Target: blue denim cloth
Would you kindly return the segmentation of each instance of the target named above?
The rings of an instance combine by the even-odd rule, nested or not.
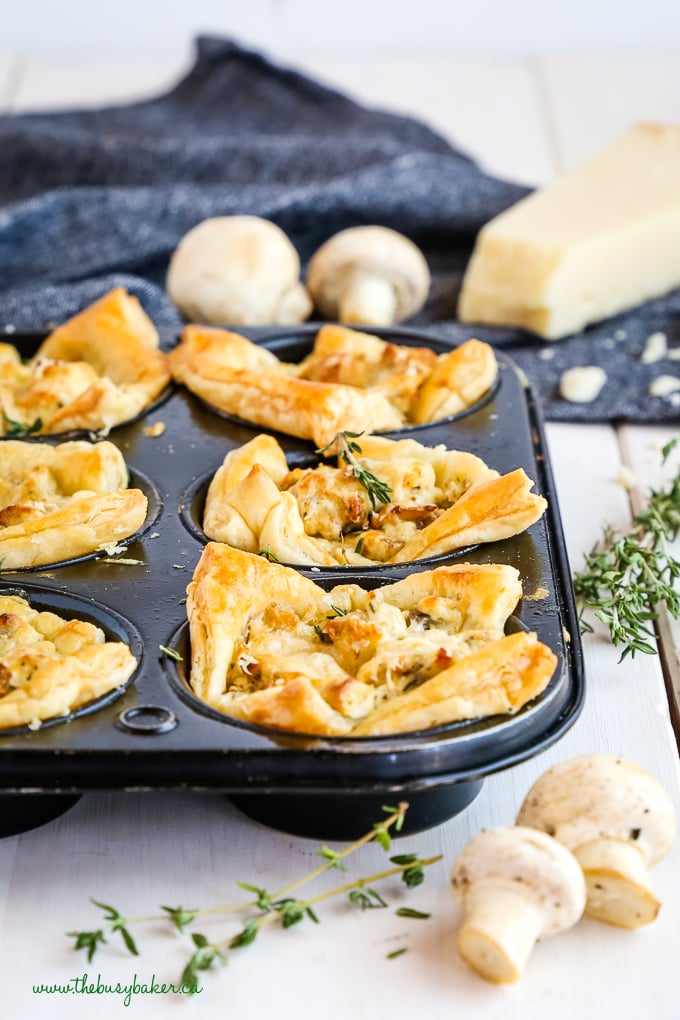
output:
[[[318,245],[339,229],[363,223],[381,223],[406,233],[425,251],[435,279],[427,308],[413,322],[457,340],[469,338],[471,328],[455,323],[456,295],[480,225],[526,194],[528,189],[491,178],[428,127],[414,120],[366,108],[296,72],[278,66],[226,39],[199,38],[197,58],[192,71],[168,94],[147,102],[95,110],[0,117],[0,328],[38,328],[63,320],[115,285],[123,285],[139,297],[154,321],[165,330],[176,330],[181,320],[162,289],[169,257],[183,233],[208,216],[249,213],[272,219],[288,233],[305,263]],[[540,356],[547,346],[516,330],[474,329],[477,336],[506,347],[542,395],[548,417],[557,420],[606,420],[615,418],[660,421],[678,416],[670,399],[648,397],[649,380],[660,371],[659,366],[642,366],[638,360],[648,334],[659,329],[680,345],[680,293],[552,346],[552,360]],[[611,381],[594,404],[583,406],[562,402],[556,392],[560,373],[572,365],[602,363]],[[626,338],[614,341],[614,330],[625,330]]]

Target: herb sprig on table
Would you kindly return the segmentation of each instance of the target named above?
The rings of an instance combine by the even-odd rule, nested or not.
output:
[[[318,924],[320,920],[313,908],[320,902],[338,896],[347,896],[348,902],[362,910],[388,907],[387,901],[373,888],[373,884],[398,876],[408,889],[417,888],[425,879],[425,868],[441,860],[441,855],[423,859],[413,852],[390,857],[390,867],[370,875],[347,881],[323,892],[304,898],[294,895],[304,885],[331,870],[346,871],[345,859],[368,843],[377,842],[388,854],[392,844],[391,830],[400,832],[409,805],[404,802],[395,807],[383,807],[387,817],[377,823],[364,835],[342,850],[334,850],[325,845],[317,849],[316,854],[323,860],[320,865],[296,881],[274,893],[250,883],[238,882],[239,887],[255,897],[247,902],[205,909],[187,909],[181,906],[161,906],[161,915],[127,918],[113,906],[91,899],[103,912],[103,924],[95,930],[69,932],[76,950],[84,950],[90,962],[110,935],[120,935],[125,949],[132,955],[139,956],[139,949],[129,929],[134,925],[167,921],[181,934],[200,917],[231,913],[246,913],[241,929],[227,938],[211,941],[204,933],[191,932],[192,952],[181,976],[181,983],[197,991],[200,972],[227,963],[227,951],[251,945],[266,925],[278,922],[282,928],[287,929],[305,920]],[[411,908],[399,907],[395,912],[398,917],[426,919],[429,915]]]
[[[680,563],[668,551],[667,542],[674,540],[680,531],[680,471],[675,476],[668,487],[650,492],[646,506],[634,517],[631,530],[619,537],[609,525],[605,526],[601,542],[586,556],[584,570],[575,574],[573,579],[582,629],[589,632],[593,629],[583,615],[589,610],[607,626],[614,647],[622,647],[621,660],[638,652],[656,654],[654,625],[657,606],[664,604],[672,618],[680,617],[680,594],[675,587],[680,574]],[[677,437],[663,448],[662,456],[664,464],[678,443]]]
[[[392,491],[392,487],[362,466],[354,454],[362,454],[362,448],[355,440],[359,438],[364,434],[350,431],[341,431],[325,446],[314,451],[322,455],[334,450],[340,460],[350,467],[353,475],[367,493],[374,511],[382,504],[389,504]]]

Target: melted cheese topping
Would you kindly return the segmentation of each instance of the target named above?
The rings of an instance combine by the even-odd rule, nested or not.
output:
[[[35,357],[24,363],[16,349],[7,343],[0,344],[0,435],[55,434],[84,429],[106,433],[110,428],[139,414],[168,385],[169,373],[164,354],[158,348],[159,336],[137,300],[120,288],[116,288],[56,329],[41,345]]]
[[[34,610],[26,600],[17,596],[0,596],[0,728],[28,725],[35,729],[43,720],[68,714],[77,708],[124,684],[137,666],[129,647],[120,642],[107,642],[103,631],[91,623],[77,619],[65,620],[53,613]]]
[[[288,469],[284,453],[272,437],[259,436],[241,448],[230,452],[214,477],[207,494],[203,524],[207,537],[252,552],[268,548],[281,562],[324,565],[366,565],[376,562],[406,561],[447,552],[481,541],[491,541],[515,534],[539,519],[546,502],[529,492],[532,483],[521,470],[501,477],[474,454],[437,447],[426,447],[413,440],[392,441],[375,435],[354,439],[354,465],[340,459],[336,466],[324,462],[309,468]],[[367,491],[366,472],[383,484],[390,501],[381,503]]]
[[[0,428],[3,435],[19,434],[23,431],[31,433],[50,431],[45,426],[59,410],[76,398],[98,379],[98,375],[87,362],[59,362],[51,359],[37,358],[27,363],[22,362],[16,350],[4,344],[5,350],[0,369],[0,398],[3,416]]]
[[[183,330],[180,344],[168,355],[174,377],[206,401],[245,420],[326,445],[340,429],[377,432],[438,420],[465,411],[490,391],[499,369],[492,347],[473,338],[441,355],[427,348],[399,346],[346,327],[327,324],[319,329],[311,354],[298,364],[280,362],[274,355],[237,334],[215,328],[190,325]]]
[[[460,719],[515,711],[545,688],[555,667],[556,657],[532,635],[523,632],[504,637],[504,626],[521,593],[517,570],[509,566],[460,564],[411,575],[371,592],[351,584],[337,586],[328,592],[293,570],[212,542],[205,549],[186,595],[192,646],[191,683],[198,696],[225,713],[252,722],[305,733],[363,735],[421,728]]]
[[[273,686],[281,687],[293,676],[306,677],[328,702],[337,710],[353,718],[352,707],[359,709],[362,716],[386,699],[413,688],[479,647],[502,636],[502,628],[483,631],[460,629],[461,619],[453,601],[439,598],[435,607],[425,599],[413,610],[403,610],[384,602],[378,604],[369,596],[367,609],[349,608],[345,611],[335,601],[346,604],[363,599],[365,593],[355,585],[332,590],[319,608],[300,617],[274,600],[261,612],[251,617],[238,642],[225,684],[227,699],[233,701]],[[338,694],[338,686],[347,688],[343,697]]]
[[[91,443],[77,440],[55,446],[11,440],[0,443],[0,569],[14,569],[57,562],[97,551],[132,535],[140,528],[146,517],[147,499],[139,489],[128,489],[128,472],[122,453],[111,442]]]

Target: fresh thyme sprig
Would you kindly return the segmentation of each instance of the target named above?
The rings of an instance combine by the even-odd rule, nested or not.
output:
[[[363,910],[378,907],[387,907],[387,901],[371,886],[389,877],[400,876],[407,888],[412,888],[424,881],[424,869],[441,860],[441,855],[425,859],[411,853],[390,857],[392,867],[365,877],[359,878],[304,899],[292,895],[301,887],[332,869],[346,871],[344,860],[367,843],[376,842],[389,852],[391,845],[391,830],[398,832],[402,828],[408,805],[404,802],[395,807],[383,806],[387,817],[376,823],[368,832],[339,852],[324,845],[315,852],[323,859],[320,865],[283,889],[270,895],[266,889],[244,882],[238,882],[240,888],[254,895],[254,899],[244,903],[208,909],[162,906],[163,914],[158,916],[126,918],[113,906],[92,900],[104,913],[104,925],[93,931],[74,931],[67,934],[75,940],[74,948],[85,950],[89,962],[111,933],[120,932],[125,948],[133,955],[138,955],[137,946],[129,932],[129,925],[145,922],[169,921],[181,934],[200,916],[249,911],[239,932],[223,940],[212,941],[199,931],[191,934],[193,951],[183,971],[181,981],[186,986],[198,990],[199,972],[227,964],[227,950],[245,947],[254,943],[264,925],[278,921],[285,930],[306,919],[318,924],[319,920],[313,908],[315,904],[340,895],[347,895],[349,902]],[[429,916],[409,908],[399,908],[396,915],[423,918]]]
[[[350,467],[353,475],[365,490],[371,502],[374,512],[380,504],[389,504],[393,488],[361,465],[354,455],[362,453],[362,447],[354,441],[364,434],[348,431],[341,431],[325,446],[314,452],[323,455],[334,449],[339,459]]]
[[[675,539],[680,531],[680,471],[666,489],[651,490],[645,507],[634,517],[631,530],[619,538],[610,526],[604,526],[602,539],[585,558],[585,569],[575,574],[573,579],[582,630],[591,632],[593,628],[583,616],[589,610],[608,627],[611,639],[615,647],[623,646],[621,660],[638,652],[656,654],[654,625],[658,606],[664,604],[672,618],[680,617],[680,595],[675,586],[680,574],[680,563],[668,551],[667,542]],[[664,464],[679,441],[675,438],[663,448],[662,456]]]

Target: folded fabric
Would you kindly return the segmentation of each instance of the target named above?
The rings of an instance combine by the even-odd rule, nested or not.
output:
[[[292,70],[282,68],[226,39],[200,37],[195,67],[170,93],[150,101],[95,110],[0,117],[0,330],[38,328],[61,321],[114,286],[122,285],[138,296],[158,326],[172,332],[181,322],[165,294],[163,285],[169,257],[184,232],[209,216],[247,213],[270,218],[289,234],[304,263],[328,236],[345,227],[366,223],[384,224],[407,234],[425,251],[435,279],[428,305],[412,323],[459,342],[473,335],[507,348],[542,396],[547,416],[553,420],[592,421],[620,418],[657,422],[678,416],[672,397],[649,397],[649,385],[661,366],[640,364],[647,335],[662,330],[670,348],[680,343],[680,296],[679,292],[550,347],[518,331],[464,326],[454,320],[458,291],[476,234],[482,224],[527,193],[521,186],[491,178],[431,129],[413,119],[370,110]],[[560,374],[568,367],[601,363],[609,379],[596,402],[588,405],[568,404],[557,393]]]

